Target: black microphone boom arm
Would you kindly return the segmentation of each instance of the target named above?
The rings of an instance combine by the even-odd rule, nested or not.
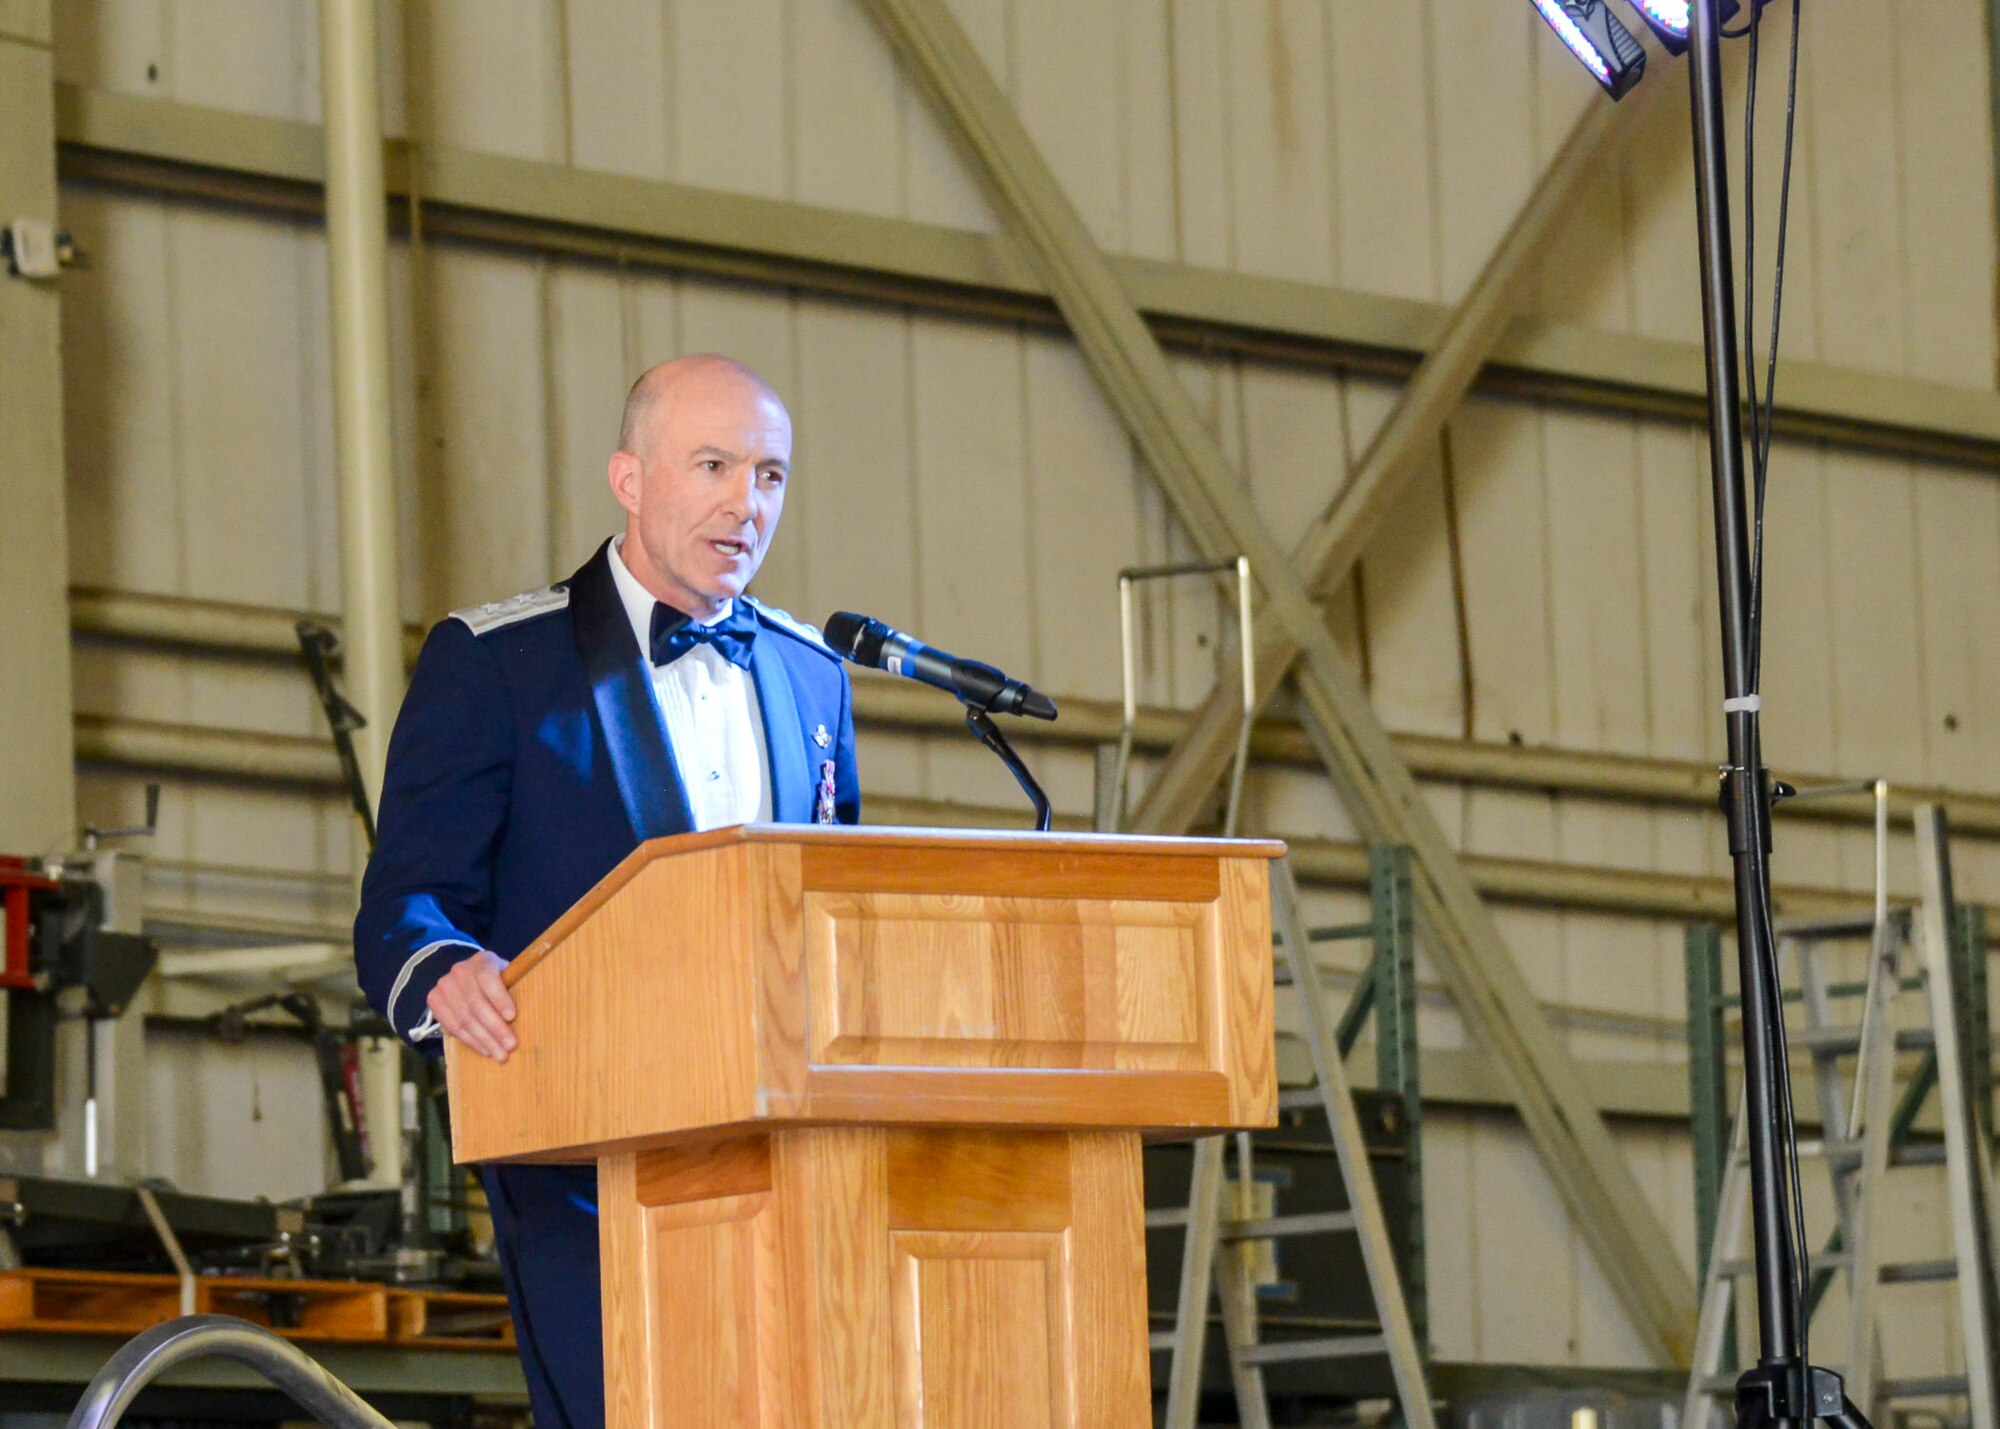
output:
[[[838,655],[853,662],[918,680],[954,695],[966,706],[966,723],[974,735],[1001,758],[1034,805],[1037,831],[1046,832],[1051,828],[1052,808],[1046,793],[991,719],[992,713],[1019,714],[1053,721],[1058,715],[1054,702],[988,664],[947,655],[871,618],[842,611],[829,616],[823,629],[827,644]]]

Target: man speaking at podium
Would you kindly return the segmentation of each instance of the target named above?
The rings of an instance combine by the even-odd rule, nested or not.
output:
[[[644,839],[753,821],[855,823],[860,815],[849,689],[843,665],[813,629],[745,595],[777,529],[790,475],[791,419],[769,382],[736,361],[702,354],[664,363],[641,376],[629,393],[608,481],[626,516],[626,528],[561,585],[453,613],[427,636],[390,742],[376,849],[367,871],[354,933],[359,981],[372,1004],[415,1046],[434,1051],[448,1036],[501,1063],[535,1027],[517,1028],[500,970]],[[595,1168],[499,1165],[482,1169],[537,1429],[594,1429],[604,1421]],[[672,1047],[661,1047],[661,1075],[671,1075]]]

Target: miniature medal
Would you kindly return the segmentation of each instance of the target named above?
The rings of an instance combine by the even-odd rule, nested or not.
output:
[[[834,761],[826,760],[821,764],[817,798],[816,821],[820,824],[830,825],[836,823],[836,766]]]

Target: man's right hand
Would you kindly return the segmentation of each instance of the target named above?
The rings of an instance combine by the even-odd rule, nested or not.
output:
[[[444,1032],[483,1055],[504,1063],[518,1042],[510,1026],[517,1012],[501,974],[507,963],[493,952],[482,950],[454,966],[433,988],[426,999],[428,1008]]]

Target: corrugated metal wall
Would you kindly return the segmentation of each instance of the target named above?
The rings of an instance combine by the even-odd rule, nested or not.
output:
[[[683,350],[723,349],[765,370],[793,405],[800,472],[761,593],[814,619],[837,606],[866,610],[1012,669],[1058,695],[1116,696],[1115,571],[1188,548],[1071,344],[1039,331],[436,242],[394,260],[407,610],[414,619],[556,579],[614,528],[602,475],[623,387],[644,364]],[[1444,302],[1461,292],[1594,89],[1524,5],[1503,0],[954,0],[1100,241],[1121,252]],[[1443,459],[1401,500],[1347,594],[1349,640],[1393,729],[1693,759],[1719,747],[1704,443],[1691,427],[1479,398],[1454,419]],[[63,217],[92,259],[64,288],[73,579],[81,584],[324,610],[337,604],[322,248],[313,225],[70,184]],[[853,0],[444,0],[384,15],[389,125],[424,141],[979,229],[996,224],[954,153]],[[1771,485],[1768,750],[1787,766],[2000,791],[2000,488],[1988,473],[1780,444]],[[1851,0],[1809,8],[1784,329],[1788,355],[1984,389],[1994,385],[1994,202],[1982,7],[1973,0]],[[1427,1144],[1434,1341],[1443,1358],[1638,1363],[1644,1354],[1524,1140],[1504,1116],[1437,1115]],[[1683,70],[1666,64],[1628,158],[1593,182],[1548,260],[1534,306],[1550,320],[1690,341],[1699,339]],[[313,5],[122,0],[59,7],[59,73],[73,83],[295,119],[318,119]],[[195,786],[170,790],[160,842],[163,904],[312,922],[344,913],[348,821],[333,801]],[[1243,360],[1186,358],[1177,366],[1276,530],[1294,531],[1328,502],[1393,395],[1375,381]],[[1469,850],[1672,872],[1726,872],[1712,820],[1586,801],[1434,786],[1439,815]],[[1500,924],[1545,998],[1613,1012],[1678,1018],[1683,976],[1677,928],[1598,915],[1502,909]],[[296,673],[87,646],[76,666],[80,711],[312,735],[319,717]],[[1004,772],[971,745],[874,734],[863,742],[869,788],[1005,806],[1017,798]],[[1192,703],[1216,673],[1217,619],[1192,591],[1149,605],[1148,700]],[[1678,1131],[1622,1133],[1652,1204],[1693,1261],[1689,1148]],[[1293,771],[1256,780],[1248,826],[1298,834],[1350,832],[1324,781]],[[1865,888],[1872,867],[1865,833],[1786,827],[1780,878]],[[1774,235],[1785,7],[1772,7],[1758,164],[1760,252]],[[217,1138],[156,1148],[169,1175],[240,1190],[241,1171]],[[1677,1062],[1678,1045],[1620,1032],[1572,1031],[1579,1055]],[[1909,1289],[1897,1333],[1929,1365],[1947,1297]],[[108,821],[136,801],[135,781],[102,772],[85,780],[86,817]],[[1943,1250],[1936,1193],[1910,1204],[1897,1253]],[[1042,756],[1060,805],[1088,809],[1088,761]],[[1967,843],[1959,877],[1971,897],[2000,897],[1996,850]],[[185,1050],[173,1062],[191,1098],[209,1073]],[[1443,1010],[1428,1015],[1427,1041],[1462,1040]]]

